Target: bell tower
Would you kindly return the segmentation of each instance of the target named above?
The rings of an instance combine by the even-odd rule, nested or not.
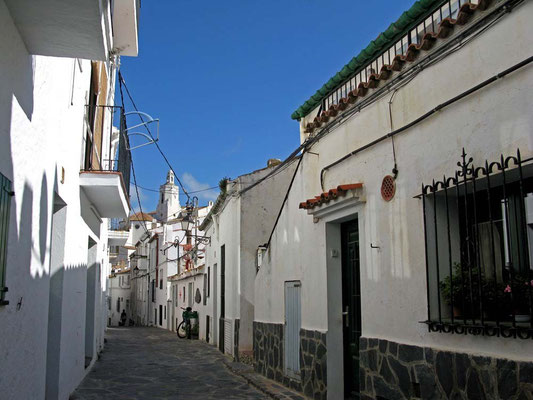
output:
[[[159,221],[164,222],[176,217],[181,208],[179,201],[179,188],[175,184],[175,177],[173,171],[169,169],[166,179],[166,183],[160,186],[158,205],[156,209],[156,216]]]

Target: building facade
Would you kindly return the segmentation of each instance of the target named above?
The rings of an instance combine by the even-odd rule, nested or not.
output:
[[[290,166],[272,178],[264,179],[277,164],[278,160],[271,160],[267,167],[228,181],[200,228],[209,239],[206,249],[206,256],[203,280],[206,286],[206,301],[205,308],[208,317],[205,321],[206,328],[205,337],[208,342],[218,346],[223,353],[229,354],[239,361],[243,356],[251,359],[253,346],[254,296],[254,283],[256,272],[256,262],[257,246],[268,241],[294,170],[294,166]]]
[[[108,307],[108,318],[107,325],[116,327],[118,326],[122,326],[122,313],[126,313],[126,321],[124,325],[129,326],[129,320],[132,319],[132,311],[130,298],[131,288],[131,276],[129,267],[126,267],[121,269],[112,269],[108,279],[109,284]]]
[[[35,2],[0,0],[0,46],[3,55],[0,61],[0,183],[0,321],[3,332],[1,336],[0,391],[5,399],[32,398],[67,399],[93,364],[104,345],[104,332],[107,322],[108,230],[107,218],[126,217],[129,212],[128,194],[129,180],[128,154],[120,128],[112,129],[122,112],[114,106],[115,78],[119,55],[137,55],[137,2],[115,2],[116,7],[130,7],[128,17],[111,9],[111,3],[103,1],[73,2],[66,5],[50,1]]]
[[[256,370],[314,398],[524,398],[532,396],[533,358],[531,303],[532,185],[531,158],[533,154],[529,88],[533,86],[531,28],[532,3],[510,1],[419,1],[292,115],[300,122],[302,160],[268,248],[260,253],[261,262],[254,285],[254,356]]]

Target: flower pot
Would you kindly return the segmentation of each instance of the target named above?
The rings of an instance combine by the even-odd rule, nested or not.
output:
[[[530,320],[530,315],[528,314],[522,314],[516,313],[515,316],[515,322],[529,322]]]

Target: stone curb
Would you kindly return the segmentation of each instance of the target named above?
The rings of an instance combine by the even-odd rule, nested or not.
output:
[[[277,400],[285,400],[294,398],[286,395],[277,393],[272,390],[256,380],[253,375],[257,373],[253,369],[253,368],[241,363],[229,360],[227,357],[224,357],[223,363],[231,372],[244,378],[248,383],[256,388],[271,398]],[[294,392],[296,398],[307,399],[303,394]],[[287,392],[293,392],[291,389],[283,387]],[[240,368],[235,368],[236,365],[243,366]]]

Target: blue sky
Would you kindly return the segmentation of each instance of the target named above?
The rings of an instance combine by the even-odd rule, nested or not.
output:
[[[299,0],[282,0],[261,1],[249,0],[205,1],[143,0],[140,17],[139,57],[122,57],[121,71],[139,109],[160,120],[160,145],[187,189],[191,191],[216,186],[223,176],[232,178],[265,166],[269,158],[286,158],[299,144],[299,124],[290,118],[291,113],[412,4],[412,0],[337,1]],[[133,151],[138,185],[150,189],[158,189],[165,179],[168,167],[152,144]],[[141,188],[142,211],[154,210],[158,194]],[[197,193],[201,204],[216,197],[218,190]],[[132,189],[132,205],[137,209],[135,193]],[[126,111],[131,111],[131,106],[126,100]]]

